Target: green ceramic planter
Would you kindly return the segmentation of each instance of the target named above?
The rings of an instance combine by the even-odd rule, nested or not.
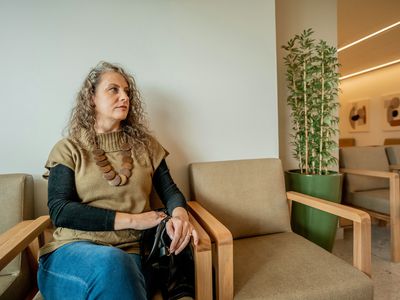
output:
[[[292,211],[291,222],[293,231],[331,252],[333,247],[336,234],[338,217],[333,215],[307,206],[296,202],[292,202]],[[286,187],[287,191],[294,191],[320,198],[337,203],[341,203],[342,183],[343,175],[336,172],[332,172],[327,175],[308,175],[300,174],[299,170],[291,170],[285,172]]]

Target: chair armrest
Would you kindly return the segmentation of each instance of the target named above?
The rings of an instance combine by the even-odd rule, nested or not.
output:
[[[41,216],[34,220],[24,221],[19,223],[7,231],[0,235],[0,269],[3,269],[13,259],[21,252],[26,248],[37,238],[43,233],[45,229],[51,225],[51,222],[49,216]]]
[[[341,167],[340,172],[349,174],[354,175],[359,175],[375,177],[386,178],[390,178],[397,175],[398,177],[398,175],[392,172],[379,171],[363,169],[352,169],[342,168]]]
[[[190,212],[207,232],[213,240],[217,245],[232,245],[233,241],[232,235],[230,231],[217,219],[202,206],[199,202],[193,201],[188,201],[188,207]]]
[[[343,205],[318,198],[313,197],[296,192],[291,191],[287,193],[287,198],[291,201],[295,201],[306,205],[353,221],[353,265],[361,271],[365,273],[369,276],[371,276],[371,225],[370,216],[364,211]]]
[[[215,251],[215,255],[213,258],[213,264],[216,274],[216,283],[217,299],[233,299],[234,290],[233,289],[233,238],[231,232],[198,202],[194,201],[188,201],[188,208],[190,212],[207,232],[210,236],[212,240],[216,244]]]
[[[211,243],[210,239],[207,233],[200,225],[193,216],[189,212],[189,218],[190,222],[198,234],[199,240],[197,245],[195,245],[193,239],[191,241],[194,257],[195,265],[195,299],[202,299],[211,300],[213,291],[212,288],[212,264]]]
[[[211,251],[211,241],[209,236],[205,230],[204,230],[191,213],[189,213],[189,220],[193,227],[196,231],[198,235],[199,240],[197,245],[194,244],[194,240],[192,238],[191,242],[193,249],[197,252],[202,252]]]

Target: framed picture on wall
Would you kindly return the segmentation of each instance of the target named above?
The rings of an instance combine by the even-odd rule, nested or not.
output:
[[[396,94],[393,94],[385,96],[382,96],[382,121],[383,119],[382,129],[385,131],[389,131],[400,130],[400,93]]]
[[[369,115],[370,115],[369,110],[369,105],[370,99],[366,99],[362,100],[353,101],[347,104],[347,106],[345,114],[347,121],[349,125],[349,132],[369,132],[369,122],[370,124]]]

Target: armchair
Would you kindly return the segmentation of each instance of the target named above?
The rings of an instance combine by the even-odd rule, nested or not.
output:
[[[215,286],[217,299],[367,299],[372,299],[373,295],[372,281],[369,277],[371,271],[370,218],[365,212],[352,208],[293,192],[285,192],[283,170],[279,159],[255,159],[250,160],[198,163],[191,164],[189,168],[192,199],[189,203],[190,210],[210,236],[215,245],[213,256],[213,264],[216,274]],[[318,246],[291,231],[290,222],[290,203],[296,201],[354,221],[354,267],[350,265]]]
[[[367,212],[372,217],[390,223],[391,237],[391,260],[394,262],[400,262],[400,194],[399,173],[390,171],[397,166],[390,167],[386,153],[385,147],[377,147],[360,147],[344,148],[340,149],[340,161],[341,167],[340,171],[345,174],[343,192],[344,190],[343,202],[363,210]]]
[[[52,228],[51,222],[49,216],[41,216],[32,221],[32,213],[23,219],[29,218],[29,220],[22,220],[21,212],[26,208],[17,201],[16,196],[21,195],[29,195],[26,207],[32,207],[32,193],[31,175],[0,175],[0,197],[6,194],[9,199],[12,194],[10,203],[11,207],[17,205],[16,209],[5,210],[1,210],[0,215],[0,225],[10,218],[16,218],[13,222],[1,227],[2,231],[0,235],[0,268],[1,272],[0,281],[0,299],[33,299],[38,300],[43,298],[37,290],[36,280],[38,250],[45,242],[51,238]],[[199,235],[199,245],[192,244],[194,253],[195,267],[195,275],[196,299],[212,300],[211,242],[208,235],[205,231],[193,217],[189,215],[191,221]],[[23,260],[13,261],[14,257],[18,257],[22,253]],[[156,294],[156,299],[159,299],[160,294]],[[1,197],[2,203],[5,203],[5,200]],[[30,184],[25,184],[26,180]]]
[[[52,225],[49,216],[42,216],[34,220],[30,220],[22,222],[18,224],[0,236],[0,269],[3,269],[15,257],[25,249],[29,252],[30,263],[29,265],[32,270],[32,277],[36,283],[38,249],[43,245],[44,239],[44,233],[45,229]],[[195,270],[196,299],[212,299],[211,266],[211,253],[210,249],[211,245],[209,237],[192,216],[191,221],[200,236],[199,243],[196,247],[193,243],[192,246],[194,250]],[[42,299],[40,293],[36,294],[38,290],[35,283],[31,292],[29,292],[27,298],[31,300],[33,296],[36,300]]]
[[[2,206],[0,213],[0,234],[4,233],[10,228],[23,221],[33,218],[33,177],[27,174],[0,174],[0,202]],[[0,299],[22,299],[27,292],[31,289],[31,270],[28,266],[30,260],[28,251],[24,251],[19,255],[6,267],[0,269]],[[0,245],[3,246],[4,241],[0,241]]]

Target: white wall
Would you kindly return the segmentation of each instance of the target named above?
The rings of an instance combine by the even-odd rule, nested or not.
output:
[[[400,64],[391,66],[361,75],[346,79],[341,82],[341,88],[342,92],[340,95],[341,108],[340,117],[340,138],[356,138],[356,146],[378,145],[382,145],[385,138],[400,138],[400,131],[383,131],[383,124],[385,113],[383,106],[382,96],[396,94],[400,94]],[[351,127],[348,121],[348,118],[346,106],[350,103],[359,100],[364,100],[369,98],[369,130],[366,132],[350,132]]]
[[[276,88],[275,7],[274,0],[232,1],[188,1],[184,0],[166,1],[85,1],[18,0],[0,2],[0,87],[0,133],[2,140],[0,151],[0,173],[23,172],[40,175],[50,149],[61,136],[61,130],[65,127],[75,96],[87,71],[100,60],[120,63],[133,73],[141,90],[155,134],[171,154],[168,161],[177,182],[187,195],[187,166],[189,162],[264,157],[278,157],[278,129]]]
[[[291,125],[289,116],[290,112],[286,102],[287,96],[287,92],[285,76],[285,68],[283,59],[285,52],[280,46],[286,45],[287,41],[295,35],[301,33],[304,29],[313,28],[314,32],[314,38],[326,40],[330,45],[337,46],[337,0],[276,0],[276,25],[277,47],[278,93],[279,121],[279,155],[282,160],[285,169],[294,169],[298,168],[298,163],[292,156],[292,147],[290,143]]]

